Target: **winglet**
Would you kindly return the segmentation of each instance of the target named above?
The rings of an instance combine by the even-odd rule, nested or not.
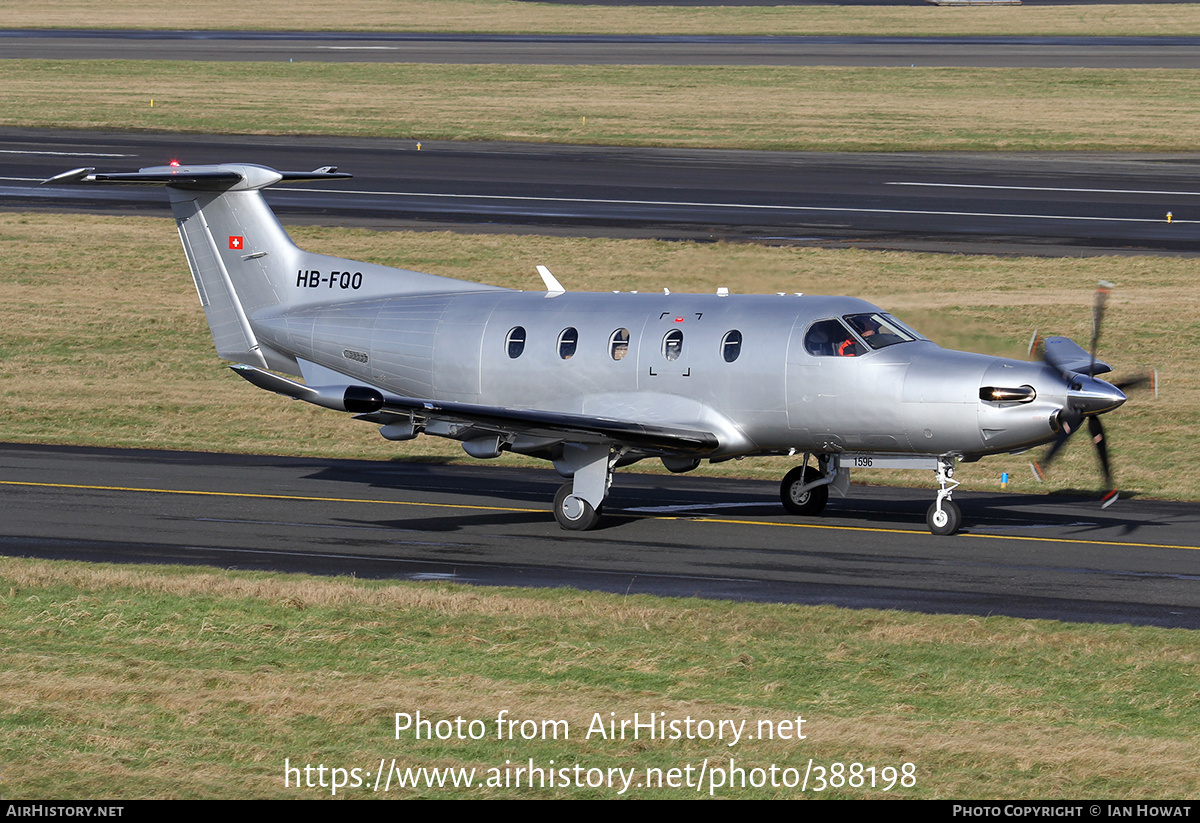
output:
[[[565,293],[565,289],[545,265],[537,265],[537,271],[542,278],[546,287],[548,294],[555,296]]]

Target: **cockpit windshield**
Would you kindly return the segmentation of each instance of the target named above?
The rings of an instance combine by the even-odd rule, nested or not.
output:
[[[900,343],[927,340],[925,338],[890,315],[877,312],[859,313],[842,317],[860,337],[873,349],[880,349]]]

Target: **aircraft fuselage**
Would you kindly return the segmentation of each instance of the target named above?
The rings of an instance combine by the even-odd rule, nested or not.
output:
[[[310,361],[403,396],[663,423],[695,425],[715,432],[722,443],[715,456],[803,451],[818,452],[860,451],[978,456],[1032,446],[1052,439],[1051,414],[1065,403],[1057,373],[1041,364],[947,350],[920,338],[874,350],[858,342],[858,354],[817,351],[805,340],[816,323],[882,311],[866,301],[848,297],[607,293],[546,293],[494,290],[378,298],[269,313],[251,319],[260,341],[286,356]],[[981,400],[981,386],[1034,386],[1038,397],[1022,403]]]

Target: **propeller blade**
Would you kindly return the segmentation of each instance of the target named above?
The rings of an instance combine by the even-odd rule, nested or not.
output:
[[[1099,416],[1088,416],[1088,427],[1097,450],[1097,454],[1103,472],[1106,488],[1112,489],[1112,478],[1106,439],[1102,423]]]
[[[1088,372],[1089,376],[1095,377],[1096,354],[1105,307],[1109,293],[1114,286],[1111,282],[1100,280],[1098,285],[1093,313],[1093,330],[1090,350],[1091,354],[1091,365]]]
[[[1102,498],[1102,508],[1107,508],[1119,499],[1119,491],[1113,484],[1106,441],[1103,426],[1098,416],[1090,416],[1088,420],[1089,426],[1105,478],[1105,485],[1109,490]]]
[[[1042,343],[1042,338],[1037,330],[1035,329],[1028,344],[1027,357],[1032,360],[1035,354],[1041,356],[1038,350]]]
[[[1102,507],[1106,508],[1119,499],[1119,491],[1114,487],[1106,437],[1100,415],[1121,405],[1127,399],[1122,391],[1149,383],[1157,393],[1157,371],[1135,375],[1121,382],[1109,383],[1095,378],[1096,374],[1111,372],[1112,367],[1096,358],[1107,300],[1114,285],[1101,279],[1098,284],[1093,311],[1093,324],[1090,351],[1086,351],[1068,338],[1062,337],[1042,338],[1036,331],[1029,343],[1030,358],[1039,348],[1042,360],[1059,371],[1067,383],[1068,406],[1056,413],[1061,427],[1041,463],[1032,460],[1031,465],[1036,481],[1043,482],[1046,468],[1051,464],[1074,432],[1086,420],[1104,477],[1105,487],[1110,490],[1103,497]],[[981,399],[1000,399],[984,396],[988,391],[993,395],[1003,394],[1006,400],[1011,389],[986,387],[981,390]],[[1087,366],[1087,378],[1082,375],[1083,367]]]
[[[1150,371],[1134,375],[1122,381],[1116,382],[1112,384],[1122,391],[1127,393],[1127,389],[1134,389],[1139,388],[1148,384],[1153,392],[1155,398],[1158,398],[1158,377],[1157,368]]]
[[[1044,457],[1042,462],[1043,466],[1049,466],[1074,432],[1074,428],[1068,423],[1064,423],[1062,432],[1057,437]]]
[[[1031,466],[1036,480],[1040,483],[1045,480],[1045,469],[1049,466],[1077,428],[1079,421],[1065,418],[1062,422],[1062,427],[1047,453],[1040,462],[1031,460]]]

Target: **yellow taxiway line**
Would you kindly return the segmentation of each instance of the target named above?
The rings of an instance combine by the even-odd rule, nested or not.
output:
[[[220,491],[186,490],[0,480],[0,486],[11,486],[204,496],[279,500],[288,501],[350,503],[442,508],[483,511],[520,512],[544,512],[545,508],[530,508],[359,498],[346,498]],[[733,525],[866,532],[911,535],[925,535],[926,531],[918,530],[811,523],[798,523],[689,516],[673,516],[669,517],[623,514],[618,516],[645,519],[688,519],[697,522]],[[1199,546],[1122,541],[1088,540],[1072,538],[964,533],[959,536],[966,538],[1053,543],[1189,550],[1200,550]]]

